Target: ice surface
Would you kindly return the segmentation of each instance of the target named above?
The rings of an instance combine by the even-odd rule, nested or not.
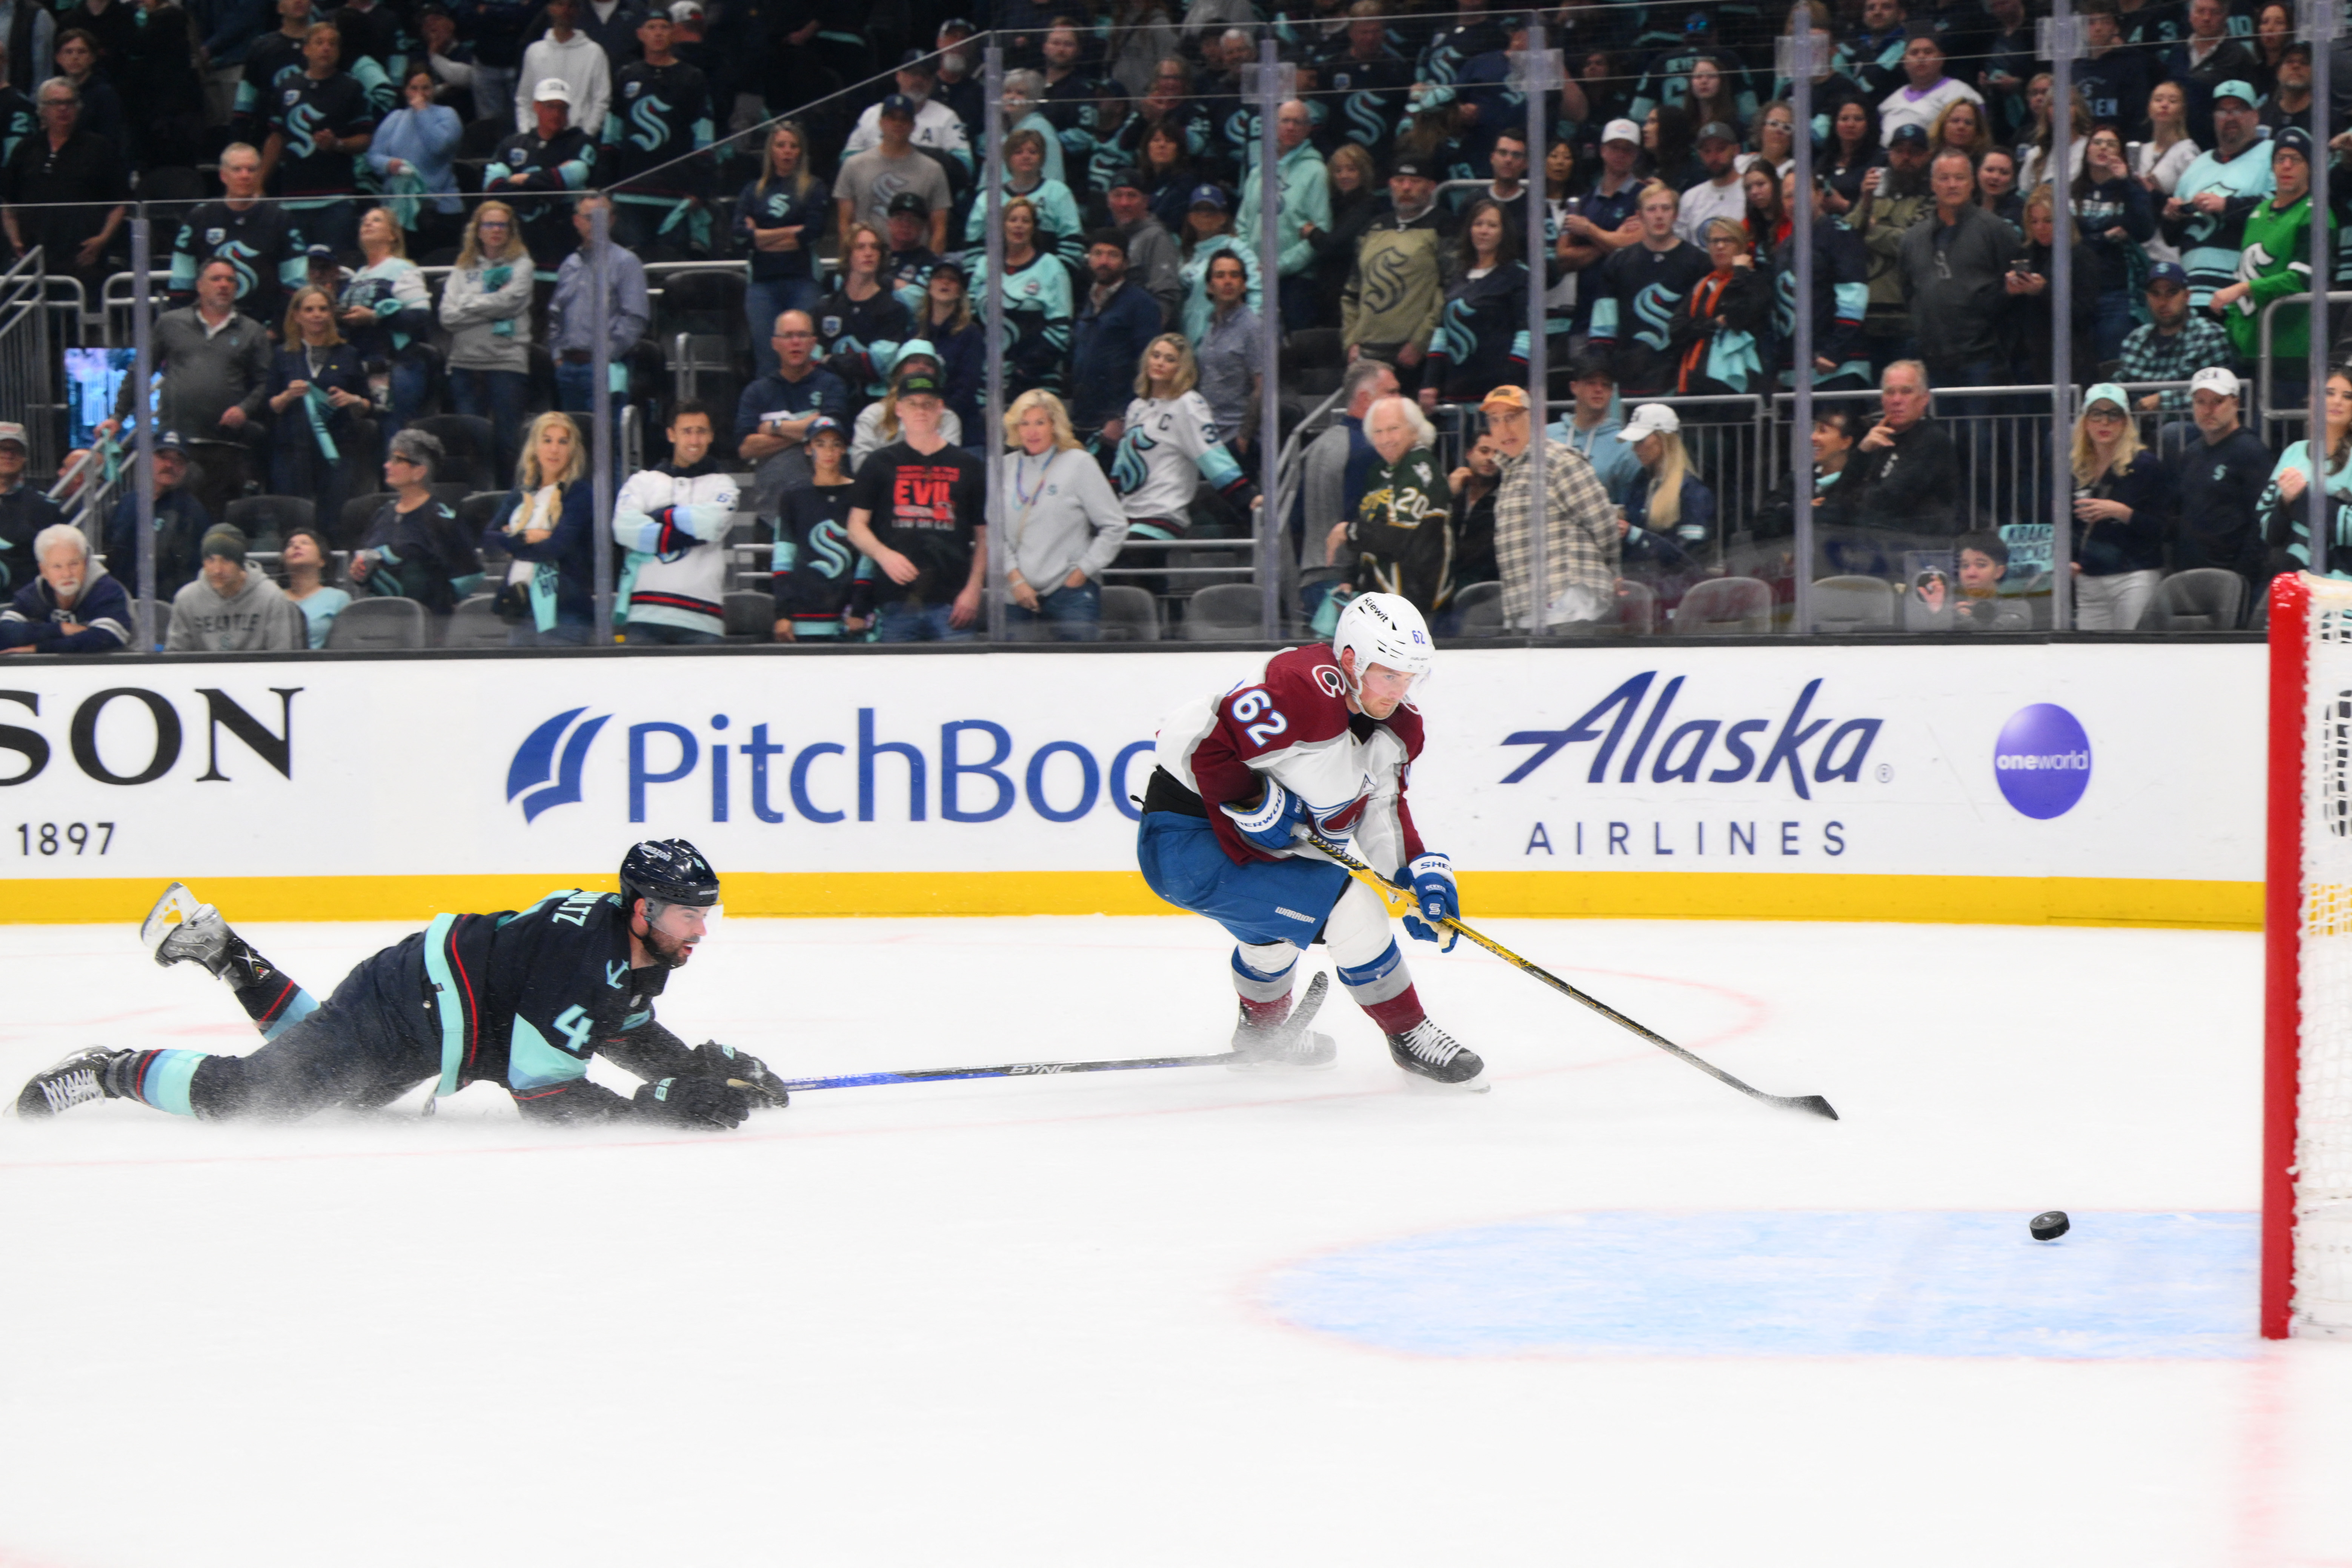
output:
[[[2257,1342],[2249,1253],[2259,1133],[2259,942],[2251,935],[2097,930],[1496,921],[1493,935],[1768,1091],[1828,1095],[1835,1124],[1755,1105],[1474,951],[1411,953],[1433,1016],[1490,1059],[1492,1095],[1405,1094],[1370,1024],[1336,996],[1337,1069],[1282,1077],[1206,1069],[812,1092],[730,1136],[541,1131],[478,1086],[428,1121],[403,1115],[278,1129],[203,1125],[114,1102],[1,1129],[0,1565],[9,1568],[541,1564],[1953,1564],[2310,1565],[2352,1563],[2352,1345]],[[787,1074],[1219,1048],[1234,1010],[1222,943],[1205,921],[730,921],[663,1000],[667,1023],[759,1051]],[[127,927],[11,928],[0,948],[0,1079],[8,1086],[83,1043],[247,1049],[254,1038],[224,987],[147,963]],[[251,927],[259,948],[320,991],[400,927]],[[2026,1219],[2059,1206],[2075,1222],[2063,1243],[2032,1244]]]

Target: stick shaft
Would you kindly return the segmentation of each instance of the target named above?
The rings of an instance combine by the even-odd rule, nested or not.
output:
[[[1213,1054],[1056,1063],[1024,1063],[981,1067],[881,1071],[782,1080],[783,1087],[790,1091],[919,1082],[1013,1077],[1064,1076],[1083,1073],[1223,1065],[1241,1060],[1240,1053],[1228,1052]]]
[[[1615,1024],[1744,1094],[1762,1101],[1803,1110],[1836,1120],[1827,1101],[1817,1096],[1786,1097],[1767,1094],[1625,1016],[1454,918],[1442,916],[1434,923],[1445,925],[1471,942]],[[1344,848],[1316,834],[1309,834],[1307,842],[1387,900],[1401,890]]]

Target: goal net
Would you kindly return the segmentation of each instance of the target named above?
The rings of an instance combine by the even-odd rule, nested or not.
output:
[[[2262,1331],[2273,1339],[2292,1332],[2352,1334],[2352,583],[2299,574],[2277,577],[2270,587],[2270,749],[2266,907],[2266,1057]]]

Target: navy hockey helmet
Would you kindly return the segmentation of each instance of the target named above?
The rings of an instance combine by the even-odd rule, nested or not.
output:
[[[625,905],[633,909],[635,900],[644,898],[657,905],[675,904],[706,908],[718,904],[720,889],[718,875],[703,855],[685,839],[641,841],[631,847],[624,858],[619,876]]]

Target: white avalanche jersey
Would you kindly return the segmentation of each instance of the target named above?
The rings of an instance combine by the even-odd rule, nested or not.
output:
[[[734,477],[705,462],[683,472],[667,464],[631,475],[615,500],[611,531],[614,541],[628,552],[617,589],[615,622],[666,625],[718,635],[724,633],[723,594],[729,559],[726,542],[739,498]]]
[[[1402,703],[1388,720],[1376,721],[1349,710],[1335,654],[1324,644],[1274,654],[1257,673],[1218,696],[1191,701],[1168,717],[1158,734],[1157,765],[1200,796],[1227,855],[1238,862],[1278,858],[1244,839],[1220,805],[1251,799],[1261,791],[1261,776],[1269,776],[1306,804],[1327,834],[1354,837],[1354,853],[1375,868],[1391,876],[1424,850],[1404,800],[1410,763],[1423,747],[1423,731],[1419,710]],[[1321,858],[1318,852],[1302,848],[1297,854]]]

